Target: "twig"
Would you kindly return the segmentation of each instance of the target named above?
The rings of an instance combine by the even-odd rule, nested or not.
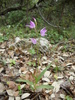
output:
[[[57,26],[50,23],[43,17],[45,16],[42,16],[42,14],[39,8],[38,4],[36,4],[36,6],[40,15],[45,22],[49,25],[53,27],[60,28],[60,26]]]
[[[38,93],[30,100],[34,100],[38,97],[40,93]]]

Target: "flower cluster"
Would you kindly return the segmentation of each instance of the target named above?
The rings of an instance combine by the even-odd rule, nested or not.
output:
[[[28,27],[32,29],[35,29],[36,27],[36,20],[37,19],[33,18],[34,21],[30,21],[30,24],[29,25],[25,25]],[[47,31],[45,27],[41,29],[40,32],[41,36],[45,36],[47,34],[45,34]],[[35,44],[37,43],[37,40],[35,38],[31,38],[32,43]]]

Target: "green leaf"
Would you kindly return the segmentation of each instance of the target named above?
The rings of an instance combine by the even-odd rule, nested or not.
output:
[[[7,37],[3,37],[3,40],[8,40],[8,38]]]
[[[16,64],[15,60],[13,60],[12,63],[15,64]]]
[[[32,66],[36,66],[36,63],[35,62],[31,63],[34,65]]]
[[[33,82],[29,81],[29,80],[17,79],[16,82],[23,82],[27,83],[32,86],[34,85]]]
[[[30,49],[29,53],[30,51],[30,55],[31,53],[32,55],[36,54],[35,49]]]
[[[60,67],[56,66],[54,69],[54,73],[55,71],[56,73],[61,70]]]
[[[60,40],[64,39],[63,38],[62,34],[60,37]]]
[[[18,87],[19,93],[20,95],[22,93],[20,84]]]
[[[3,42],[2,38],[1,40],[0,38],[0,42]]]
[[[19,92],[21,90],[21,86],[19,84],[18,88]]]
[[[69,96],[66,96],[66,100],[71,100],[73,99]]]
[[[42,77],[47,70],[50,66],[49,64],[40,74],[36,79],[35,81],[36,85],[38,82]]]
[[[17,78],[16,82],[24,82],[30,85],[31,89],[34,90],[34,83],[28,80],[18,79]]]
[[[54,87],[50,85],[42,85],[35,87],[38,89],[45,89],[43,88],[48,89],[53,89]]]
[[[15,66],[16,63],[14,59],[11,59],[10,62],[12,66],[14,64]]]
[[[40,0],[32,0],[33,5],[34,4],[38,4],[36,3]]]
[[[57,81],[58,80],[58,76],[56,75],[54,75],[54,77]]]
[[[32,65],[32,62],[28,61],[30,62],[26,63],[30,66]]]
[[[3,42],[3,37],[0,36],[0,42]]]

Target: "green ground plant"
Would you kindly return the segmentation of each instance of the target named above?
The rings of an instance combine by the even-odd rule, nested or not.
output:
[[[1,25],[0,28],[0,34],[5,34],[4,33],[6,34],[2,36],[3,35],[0,35],[0,42],[2,42],[6,40],[9,40],[11,38],[12,40],[13,37],[17,37],[18,36],[22,38],[29,38],[34,37],[32,38],[36,37],[37,37],[37,36],[33,30],[28,30],[30,29],[25,27],[25,23],[26,18],[23,22],[24,24],[20,23],[18,26],[17,23],[12,25],[12,24],[5,25]],[[46,24],[48,31],[47,32],[47,36],[44,36],[53,44],[58,43],[60,41],[65,41],[70,38],[74,38],[75,40],[75,34],[74,33],[75,29],[75,25],[72,25],[71,27],[63,29],[62,29],[59,33],[57,29],[52,28]],[[45,23],[41,20],[43,19],[37,18],[38,24],[37,29],[39,33],[40,29],[39,31],[40,27],[42,27]],[[39,34],[38,36],[40,37]]]
[[[27,80],[19,79],[15,81],[20,82],[25,82],[30,85],[31,89],[31,90],[36,91],[37,89],[41,89],[46,88],[47,89],[54,88],[52,86],[48,85],[39,85],[39,82],[41,78],[42,78],[44,74],[47,70],[48,69],[49,69],[51,65],[49,65],[39,74],[41,75],[36,76],[38,75],[34,76],[36,75],[33,75],[35,80],[34,82]],[[33,56],[36,52],[37,56],[38,62],[37,66],[38,68],[40,58],[39,54],[38,50],[39,51],[37,44],[37,42],[36,38],[31,38],[31,42],[33,43],[33,48],[30,49],[30,54]],[[25,25],[28,27],[32,29],[34,29],[36,35],[38,35],[37,27],[35,26],[37,26],[37,22],[35,18],[33,18],[34,22],[32,21],[31,20],[29,25]],[[47,31],[45,27],[44,28],[40,30],[40,34],[41,36],[45,36],[45,34]],[[32,65],[31,61],[29,64]],[[36,51],[35,50],[36,47]],[[39,42],[39,41],[38,40],[38,42]],[[40,45],[40,44],[39,43],[39,45]]]
[[[30,85],[32,91],[36,91],[38,89],[45,89],[43,88],[48,89],[53,89],[53,86],[49,85],[39,85],[39,82],[40,80],[43,76],[45,72],[49,69],[51,65],[48,65],[40,74],[37,78],[37,76],[33,76],[35,77],[35,82],[29,81],[30,80],[17,79],[16,82],[22,82],[26,83]]]
[[[65,99],[68,100],[73,100],[70,96],[66,96]]]
[[[17,62],[13,59],[11,59],[10,62],[10,66],[17,64],[15,63]]]

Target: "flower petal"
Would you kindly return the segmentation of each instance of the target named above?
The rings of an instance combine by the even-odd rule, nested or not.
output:
[[[36,22],[36,19],[33,17],[34,22]]]
[[[35,38],[31,38],[32,43],[35,44],[37,43],[37,40]]]
[[[32,21],[30,21],[30,28],[35,28],[35,23]]]
[[[41,32],[41,36],[45,36],[45,34],[47,31],[45,27],[42,29],[41,28],[40,34]]]
[[[33,28],[35,28],[35,23],[32,21],[30,21],[30,25],[25,25],[28,27],[32,29]]]
[[[27,25],[25,26],[30,28],[30,25]]]

